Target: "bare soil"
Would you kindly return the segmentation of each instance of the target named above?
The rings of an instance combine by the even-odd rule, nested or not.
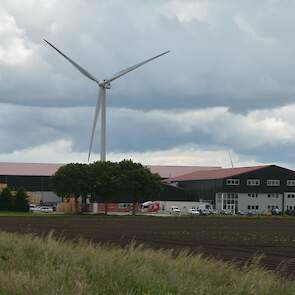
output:
[[[53,230],[56,236],[75,240],[81,238],[89,240],[95,243],[111,244],[120,246],[124,246],[134,241],[147,247],[157,249],[172,249],[174,253],[187,248],[191,253],[202,253],[207,256],[228,261],[234,260],[237,264],[244,264],[257,255],[263,255],[260,264],[268,269],[277,271],[286,276],[295,277],[295,219],[275,218],[237,218],[229,217],[225,218],[211,217],[179,218],[167,218],[135,216],[77,216],[46,216],[0,217],[0,230],[9,232],[32,233],[44,235]]]

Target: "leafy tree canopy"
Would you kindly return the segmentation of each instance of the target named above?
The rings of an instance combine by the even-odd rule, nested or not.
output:
[[[120,181],[121,181],[120,175],[121,175],[120,167],[117,163],[108,161],[104,162],[98,161],[89,165],[90,175],[90,185],[92,186],[96,193],[107,197],[115,193],[117,193],[120,189],[121,185]]]
[[[12,196],[10,188],[7,187],[3,189],[0,196],[0,210],[11,210],[12,208],[12,202],[13,196]]]
[[[16,193],[14,203],[14,210],[17,211],[29,211],[29,207],[28,196],[23,188],[19,188]]]
[[[84,197],[89,193],[93,193],[94,192],[104,198],[106,202],[111,195],[123,194],[132,196],[134,205],[139,199],[148,198],[156,199],[161,190],[161,180],[160,175],[152,174],[150,170],[139,163],[135,163],[131,160],[124,160],[118,163],[108,161],[104,162],[98,161],[91,164],[80,164],[76,163],[68,164],[60,168],[52,178],[52,186],[57,195],[64,197],[69,196]]]
[[[77,197],[83,194],[87,194],[90,190],[90,178],[88,166],[89,165],[77,163],[72,163],[61,167],[55,174],[51,179],[51,183],[54,191],[57,195],[64,197],[71,196],[75,196]]]

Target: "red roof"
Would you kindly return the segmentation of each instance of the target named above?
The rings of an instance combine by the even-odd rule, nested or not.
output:
[[[233,168],[224,168],[213,170],[202,171],[198,171],[178,176],[179,177],[172,178],[168,180],[170,181],[178,181],[199,180],[220,179],[224,179],[226,178],[240,175],[245,173],[250,172],[261,169],[267,167],[271,166],[269,165],[266,165],[262,166],[245,167]]]
[[[65,164],[56,164],[36,163],[0,163],[0,175],[9,175],[30,176],[50,176],[54,174],[60,167],[64,165]]]
[[[59,163],[55,164],[41,163],[0,163],[0,175],[8,175],[31,176],[50,176],[54,174],[59,168],[66,164]],[[158,173],[162,178],[177,177],[177,176],[189,173],[196,171],[212,169],[218,169],[219,167],[190,166],[166,166],[152,165],[148,165],[152,173]]]
[[[163,178],[173,178],[182,175],[198,171],[211,170],[221,169],[221,167],[195,166],[173,166],[155,165],[147,165],[147,166],[150,170],[153,173],[157,173]]]

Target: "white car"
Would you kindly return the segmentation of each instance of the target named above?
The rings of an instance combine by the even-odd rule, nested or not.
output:
[[[171,209],[170,214],[173,214],[171,213],[176,214],[180,214],[181,211],[180,210],[177,206],[172,206]]]
[[[32,212],[40,212],[41,207],[39,206],[33,205],[35,204],[30,204],[29,207],[29,211]]]
[[[52,213],[53,211],[54,210],[50,207],[46,206],[41,206],[40,208],[40,212],[45,213]]]
[[[200,215],[200,212],[196,209],[190,209],[189,212],[189,214],[194,215]]]

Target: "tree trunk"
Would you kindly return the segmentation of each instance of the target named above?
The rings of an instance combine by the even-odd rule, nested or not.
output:
[[[108,215],[108,202],[106,202],[104,203],[105,215]]]
[[[82,212],[88,212],[87,207],[87,202],[86,204],[87,197],[88,196],[83,194],[81,198],[82,200],[82,207],[81,205]]]
[[[137,201],[136,203],[137,199],[136,195],[133,195],[133,202],[132,211],[132,215],[136,215],[136,205]]]

